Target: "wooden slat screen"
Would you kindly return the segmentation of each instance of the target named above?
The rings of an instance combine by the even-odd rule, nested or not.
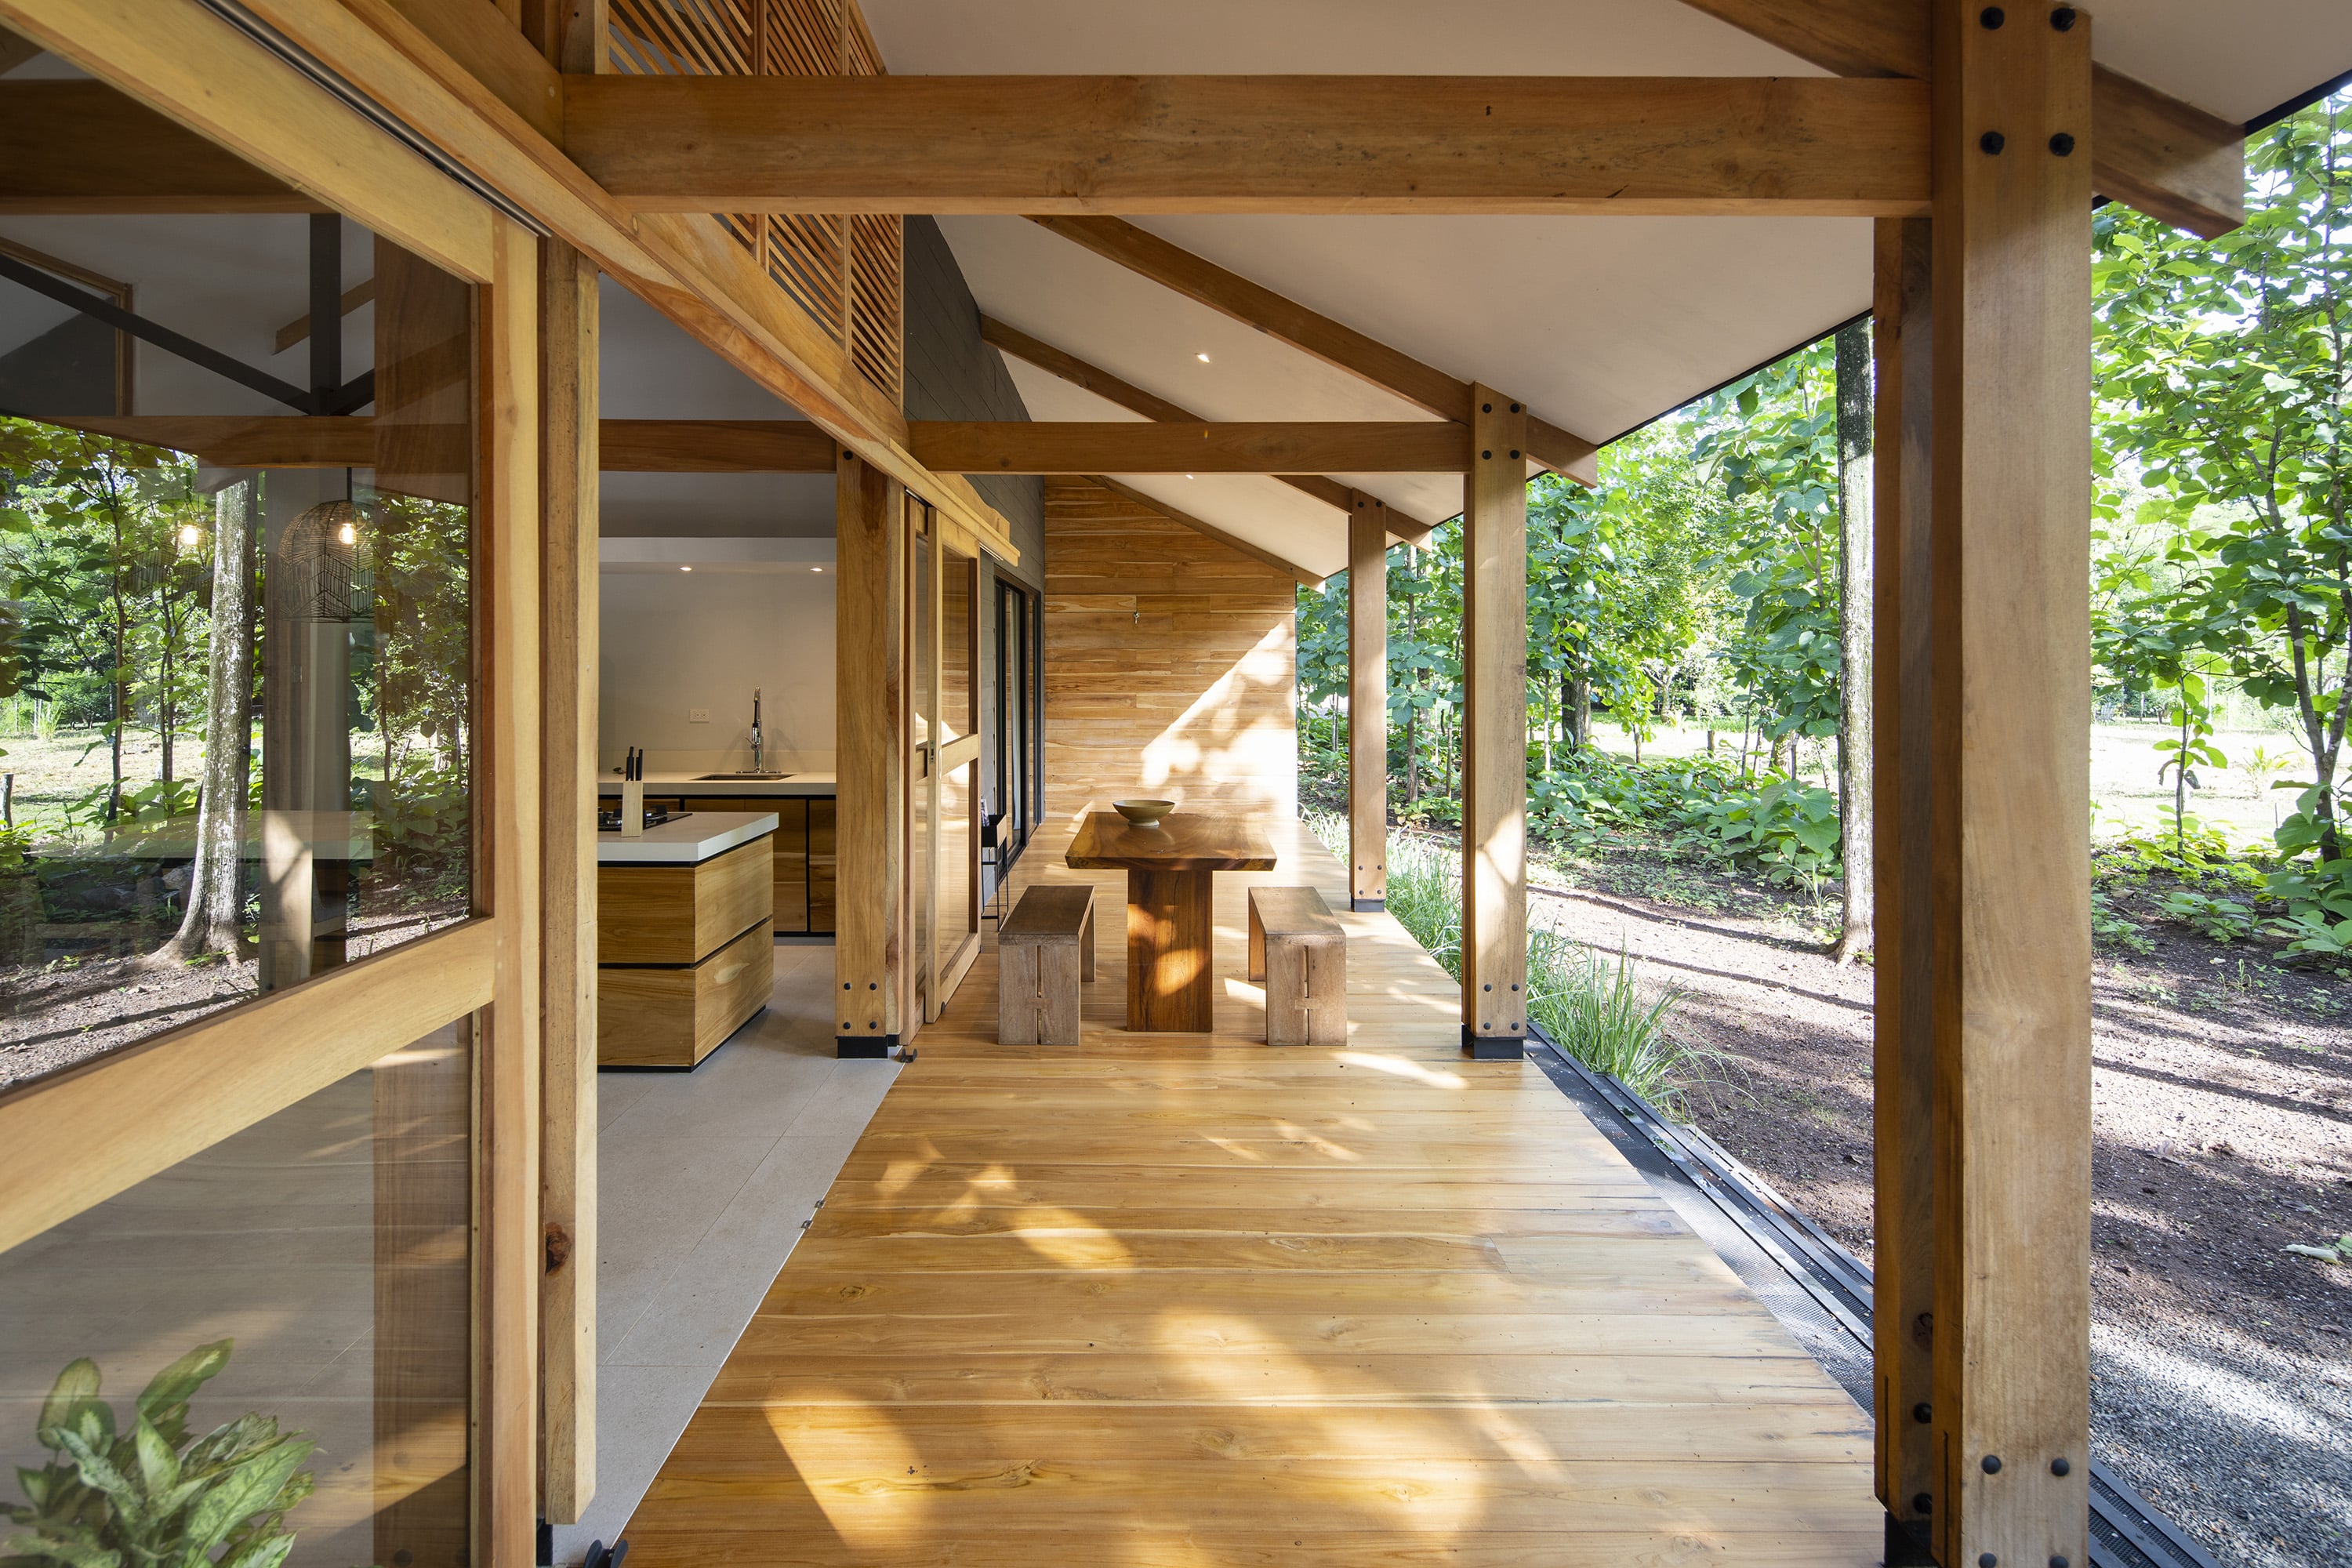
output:
[[[854,0],[610,0],[610,65],[618,75],[882,75],[881,59]],[[901,221],[897,216],[758,215],[713,215],[796,306],[846,351],[855,368],[896,404],[903,400],[903,254]]]

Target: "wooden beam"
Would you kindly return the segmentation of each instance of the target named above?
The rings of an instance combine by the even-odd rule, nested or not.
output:
[[[1117,217],[1040,216],[1033,221],[1124,267],[1445,419],[1467,424],[1472,400],[1471,384]],[[1530,415],[1528,448],[1534,460],[1589,486],[1597,483],[1597,445],[1582,437]]]
[[[2093,83],[2093,176],[2095,191],[2206,238],[2217,238],[2244,224],[2246,179],[2243,128],[2105,68],[2095,68]]]
[[[1170,423],[1202,423],[1199,416],[1019,330],[984,315],[981,319],[982,339],[994,347],[1147,418]],[[1327,475],[1280,474],[1272,477],[1345,513],[1352,513],[1357,492]],[[1434,529],[1433,525],[1382,504],[1400,542],[1417,543]]]
[[[605,472],[784,472],[825,473],[835,471],[838,459],[837,443],[819,426],[800,421],[604,420],[600,428],[601,464]]]
[[[1136,504],[1288,574],[1305,587],[1320,587],[1326,579],[1268,550],[1108,476],[1085,475],[1092,482]]]
[[[1356,495],[1349,517],[1349,745],[1350,900],[1355,911],[1385,908],[1388,746],[1386,640],[1387,626],[1387,552],[1390,531],[1385,505],[1375,496]]]
[[[2089,896],[2091,167],[2083,158],[2053,156],[2050,139],[2085,125],[2094,112],[2089,14],[2062,33],[2034,6],[1998,30],[1981,26],[1976,0],[1937,0],[1932,498],[1939,573],[1935,591],[1954,605],[1957,677],[1935,722],[1953,727],[1958,762],[1956,884],[1957,994],[1945,1004],[1958,1025],[1937,1042],[1933,1427],[1943,1482],[1934,1500],[1936,1558],[1943,1563],[2087,1562],[2092,1091]],[[1998,125],[2007,150],[1990,153],[1979,138]]]
[[[0,215],[316,212],[323,204],[100,80],[34,80],[0,82]]]
[[[19,35],[0,27],[0,75],[9,71],[37,57],[44,51],[39,45]]]
[[[1685,4],[1752,34],[1808,62],[1843,77],[1927,78],[1930,59],[1927,0],[1685,0]]]
[[[1160,424],[1068,422],[916,422],[907,426],[909,446],[922,464],[940,472],[1062,474],[1184,472],[1275,474],[1314,466],[1369,472],[1459,472],[1470,463],[1467,428],[1433,420],[1390,424],[1318,423]],[[378,423],[370,416],[53,416],[33,413],[46,422],[194,455],[215,466],[253,468],[368,467],[377,461]],[[835,442],[823,428],[807,421],[601,420],[600,465],[605,472],[829,472],[837,462]]]
[[[1916,81],[1776,78],[1254,76],[839,77],[796,79],[789,93],[759,78],[611,76],[572,79],[564,89],[564,149],[590,175],[635,212],[818,213],[1486,213],[1663,215],[1899,216],[1923,211],[1927,201],[1927,93]]]
[[[908,445],[918,462],[936,471],[956,473],[1067,474],[1200,472],[1267,474],[1337,470],[1372,472],[1464,472],[1470,467],[1470,433],[1465,426],[1439,421],[1378,423],[1251,423],[1187,424],[1054,421],[1046,422],[929,422],[909,425]]]
[[[599,303],[596,276],[571,247],[551,239],[541,244],[541,638],[542,1114],[541,1199],[547,1252],[541,1295],[542,1510],[552,1523],[576,1523],[594,1493],[596,1445],[597,1074],[596,984],[599,584],[597,445]]]
[[[908,728],[906,622],[908,573],[903,490],[887,474],[842,448],[836,479],[837,879],[839,890],[835,948],[836,1053],[843,1057],[885,1057],[898,1045],[905,1022],[908,969],[905,923],[906,817]]]
[[[2210,239],[2229,232],[2244,223],[2244,129],[2112,69],[2094,65],[2089,136],[2095,191]],[[1814,65],[1847,78],[1927,78],[1930,72],[1930,0],[1685,0],[1686,4],[1741,28]]]
[[[1463,593],[1463,909],[1461,964],[1464,1049],[1475,1058],[1515,1058],[1524,1054],[1527,1010],[1526,808],[1526,504],[1527,482],[1521,450],[1527,428],[1524,406],[1483,385],[1475,387],[1471,424],[1477,459],[1465,483]]]
[[[441,26],[425,6],[414,18],[391,1],[251,0],[244,8],[396,117],[446,159],[513,202],[723,358],[904,482],[919,485],[991,552],[1017,561],[1008,525],[961,477],[928,474],[903,449],[903,417],[894,403],[854,372],[846,351],[788,299],[711,216],[632,216],[599,188],[489,84],[513,90],[526,67],[487,29]],[[193,0],[158,0],[108,11],[78,0],[0,0],[0,22],[143,100],[331,208],[343,211],[443,266],[478,279],[486,268],[488,206]],[[562,83],[551,67],[530,90]]]
[[[1957,911],[1949,902],[1957,889],[1958,726],[1936,721],[1948,708],[1956,664],[1948,642],[1950,616],[1939,613],[1930,476],[1933,357],[1929,221],[1880,219],[1875,238],[1874,351],[1874,1342],[1877,1493],[1891,1517],[1924,1552],[1943,1479],[1933,1427],[1916,1414],[1932,1406],[1935,1292],[1934,1073],[1938,1034],[1958,1027],[1948,1005],[1957,997]]]
[[[109,416],[52,415],[34,411],[26,416],[55,426],[194,456],[212,467],[286,468],[373,467],[377,453],[375,420],[367,416]]]

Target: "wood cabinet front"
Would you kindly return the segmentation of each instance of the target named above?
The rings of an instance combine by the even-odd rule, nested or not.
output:
[[[598,961],[600,964],[690,964],[768,915],[771,906],[768,850],[764,837],[731,849],[697,866],[614,864],[598,868]]]
[[[769,1002],[773,982],[774,945],[766,923],[761,921],[694,965],[644,967],[607,966],[598,970],[598,1061],[600,1066],[693,1068]]]
[[[682,803],[688,812],[773,812],[780,823],[772,841],[774,931],[782,934],[832,935],[835,930],[835,799],[829,796],[688,796]]]

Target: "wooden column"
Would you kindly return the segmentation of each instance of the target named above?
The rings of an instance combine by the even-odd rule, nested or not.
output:
[[[1930,226],[1927,219],[1887,219],[1877,223],[1874,338],[1875,359],[1874,652],[1875,1091],[1874,1331],[1877,1490],[1890,1516],[1889,1564],[1921,1562],[1940,1482],[1933,1427],[1919,1415],[1933,1409],[1932,1335],[1935,1282],[1933,1086],[1937,1037],[1956,1027],[1956,930],[1957,725],[1935,722],[1952,699],[1935,683],[1957,673],[1950,615],[1937,617],[1929,463],[1933,376]]]
[[[1465,482],[1463,792],[1463,1028],[1465,1051],[1477,1058],[1511,1058],[1524,1055],[1527,948],[1525,808],[1526,693],[1526,410],[1486,386],[1473,387],[1471,470]]]
[[[904,894],[906,867],[908,736],[905,631],[907,568],[903,490],[898,482],[843,448],[836,469],[837,783],[836,1047],[840,1057],[885,1057],[899,1044],[908,973]]]
[[[541,1281],[542,1509],[551,1523],[576,1523],[594,1489],[597,1084],[595,831],[598,721],[598,293],[595,269],[568,245],[545,239],[541,242],[541,615],[542,1071],[541,1215],[546,1269]]]
[[[483,327],[478,393],[483,409],[478,529],[484,542],[476,600],[480,628],[476,818],[478,830],[477,907],[498,922],[490,1009],[478,1016],[480,1136],[478,1346],[474,1461],[478,1528],[469,1561],[480,1568],[525,1568],[535,1561],[539,1434],[538,1336],[544,1248],[540,1221],[541,888],[541,787],[540,498],[537,239],[519,223],[502,216],[494,220],[491,278],[478,304]]]
[[[1349,745],[1351,906],[1357,910],[1384,910],[1387,816],[1386,661],[1388,508],[1379,498],[1351,491],[1349,607]]]
[[[1945,1564],[2086,1563],[2091,1089],[2088,858],[2091,43],[2088,14],[2042,3],[1990,10],[1968,0],[1937,0],[1934,76],[1934,421],[1931,463],[1937,598],[1955,597],[1957,668],[1933,721],[1958,731],[1956,1027],[1937,1037],[1935,1156],[1937,1237],[1932,1420],[1942,1479],[1933,1510],[1937,1558]]]

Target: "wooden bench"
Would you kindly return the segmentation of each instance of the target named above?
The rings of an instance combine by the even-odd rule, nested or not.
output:
[[[1248,978],[1265,984],[1267,1044],[1271,1045],[1337,1045],[1346,1043],[1346,946],[1343,930],[1315,888],[1259,887],[1249,891]]]
[[[1096,938],[1092,886],[1080,884],[1041,884],[1027,889],[999,928],[999,1039],[1002,1044],[1077,1045],[1080,1038],[1080,984],[1096,978]]]

